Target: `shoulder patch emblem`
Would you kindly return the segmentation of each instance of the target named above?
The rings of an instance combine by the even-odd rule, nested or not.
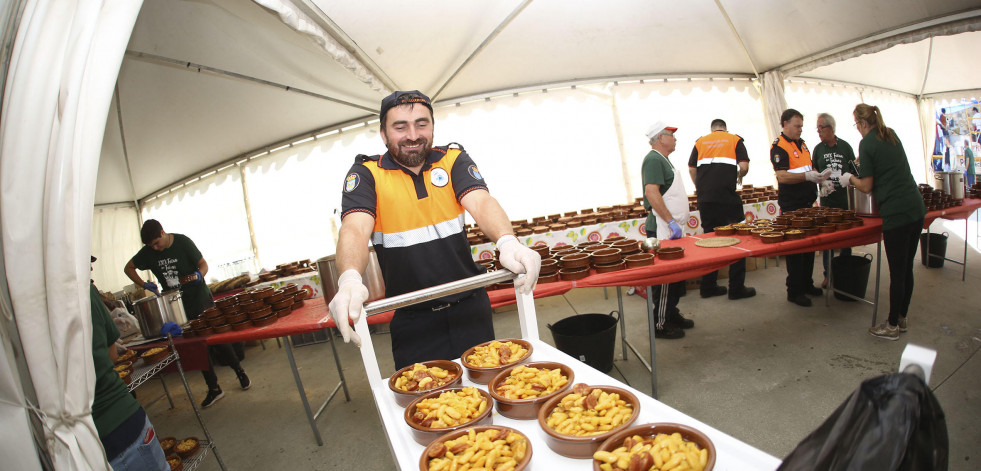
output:
[[[475,165],[470,165],[468,169],[469,174],[475,179],[478,180],[482,179],[482,177],[479,171]]]
[[[345,187],[344,191],[349,193],[356,189],[360,182],[360,176],[355,173],[350,173],[346,178],[345,183]]]
[[[430,179],[432,184],[437,187],[442,187],[446,186],[449,182],[449,177],[445,169],[439,167],[435,167],[430,174]]]
[[[779,141],[779,137],[777,138],[773,141],[773,145],[778,145]]]
[[[779,154],[774,154],[773,157],[773,159],[775,163],[779,163],[780,162],[780,158]]]

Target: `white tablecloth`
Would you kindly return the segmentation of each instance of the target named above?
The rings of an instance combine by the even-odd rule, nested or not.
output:
[[[771,470],[779,467],[780,460],[670,407],[571,357],[540,340],[531,340],[534,348],[531,361],[555,361],[569,366],[574,370],[576,383],[584,383],[592,385],[610,385],[626,389],[636,395],[641,403],[639,418],[632,425],[660,422],[680,423],[691,426],[705,433],[714,443],[718,453],[715,469],[720,471]],[[387,386],[388,378],[384,378],[373,392],[396,462],[402,471],[416,470],[424,447],[414,441],[410,428],[404,421],[404,409],[395,402],[394,396]],[[592,470],[592,460],[566,458],[552,451],[544,440],[545,432],[540,429],[537,420],[513,420],[500,415],[494,410],[492,423],[518,429],[530,439],[533,453],[529,469],[538,470]],[[471,383],[464,375],[463,386],[475,386],[486,391],[488,386]]]

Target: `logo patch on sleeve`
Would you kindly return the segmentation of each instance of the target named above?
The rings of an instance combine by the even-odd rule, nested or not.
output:
[[[479,171],[475,165],[471,165],[468,169],[469,174],[475,179],[478,180],[482,179],[482,177]]]
[[[346,178],[344,191],[349,193],[356,189],[360,182],[360,178],[358,174],[354,173],[350,173]]]
[[[434,186],[439,187],[443,187],[449,183],[449,178],[448,174],[445,169],[437,167],[432,170],[430,176],[431,182]]]

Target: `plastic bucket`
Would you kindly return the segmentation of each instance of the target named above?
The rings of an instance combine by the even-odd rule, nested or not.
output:
[[[595,313],[572,316],[561,320],[554,324],[547,324],[553,338],[555,345],[559,350],[600,371],[606,373],[612,369],[615,346],[616,328],[619,319],[613,316],[614,311],[607,315]]]
[[[941,234],[937,233],[923,233],[920,237],[920,245],[921,263],[929,268],[938,268],[944,266],[948,234],[945,232]],[[928,235],[929,237],[929,253],[933,257],[928,257],[927,245]]]
[[[838,256],[833,258],[831,264],[833,286],[835,290],[840,291],[859,298],[864,298],[866,291],[870,274],[872,259],[871,253],[864,256],[857,256],[853,255],[845,256]],[[835,292],[835,297],[840,300],[847,301],[856,301],[856,300]]]

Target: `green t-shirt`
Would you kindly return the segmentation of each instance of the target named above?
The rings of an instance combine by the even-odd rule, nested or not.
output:
[[[859,147],[859,178],[873,177],[873,194],[883,220],[883,230],[894,229],[921,219],[925,216],[926,210],[922,197],[912,176],[907,158],[901,142],[890,144],[879,139],[874,128],[861,140]]]
[[[849,164],[855,160],[854,151],[848,143],[836,137],[836,146],[830,146],[821,141],[812,151],[812,159],[816,171],[821,172],[828,168],[832,169],[834,175],[831,179],[834,185],[834,191],[827,196],[821,198],[821,206],[847,209],[848,203],[847,192],[840,184],[838,175],[845,173],[855,173]]]
[[[145,245],[132,259],[136,268],[142,270],[150,270],[161,285],[163,292],[181,288],[183,306],[188,319],[195,319],[205,309],[213,305],[213,299],[210,290],[204,280],[196,283],[191,283],[181,286],[179,281],[181,277],[192,274],[198,269],[197,264],[203,257],[193,241],[182,234],[173,233],[174,240],[171,246],[161,251],[157,251]]]
[[[662,196],[666,193],[673,183],[674,177],[674,168],[668,159],[656,150],[651,150],[645,157],[642,164],[642,194],[644,194],[643,205],[648,212],[648,216],[644,227],[649,231],[656,232],[657,229],[656,218],[653,212],[651,211],[652,207],[646,196],[646,187],[649,183],[659,185],[659,191]]]
[[[965,163],[967,167],[966,172],[967,175],[975,175],[976,173],[974,157],[973,152],[968,146],[965,150]]]
[[[128,391],[124,382],[113,369],[114,365],[109,356],[108,350],[120,336],[119,332],[113,321],[94,284],[90,284],[91,317],[93,326],[92,345],[92,352],[96,378],[92,415],[100,439],[105,437],[139,409],[140,405]]]

